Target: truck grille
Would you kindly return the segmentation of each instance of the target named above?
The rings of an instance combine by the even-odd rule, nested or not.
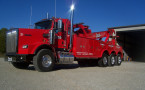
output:
[[[18,37],[18,29],[11,29],[13,30],[9,30],[6,34],[6,50],[7,54],[11,53],[9,54],[13,53],[16,53],[17,51]]]

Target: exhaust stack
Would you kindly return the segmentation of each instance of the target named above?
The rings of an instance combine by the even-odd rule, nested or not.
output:
[[[71,6],[71,19],[70,17],[71,24],[70,37],[70,46],[69,47],[71,51],[72,48],[72,41],[73,29],[73,18],[74,10],[75,8],[73,3]]]

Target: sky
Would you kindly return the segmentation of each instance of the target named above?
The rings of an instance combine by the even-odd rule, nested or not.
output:
[[[113,27],[123,26],[141,24],[145,24],[145,0],[56,0],[56,16],[59,18],[66,18],[70,19],[70,12],[69,12],[72,1],[75,5],[74,18],[74,24],[77,23],[84,23],[84,25],[88,25],[93,32],[104,31],[108,29],[106,28]],[[55,16],[55,0],[0,0],[0,28],[24,28],[28,28],[30,24],[31,7],[32,5],[32,21],[33,25],[34,23],[43,19],[47,17],[47,12],[49,13],[49,17],[51,17]]]

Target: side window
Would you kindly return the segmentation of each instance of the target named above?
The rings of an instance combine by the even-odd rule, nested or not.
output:
[[[64,31],[64,23],[62,23],[62,29],[58,29],[58,22],[54,22],[54,28],[53,26],[55,33],[56,33]]]

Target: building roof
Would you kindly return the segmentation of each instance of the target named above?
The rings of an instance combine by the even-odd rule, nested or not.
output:
[[[133,25],[125,26],[115,27],[107,28],[110,29],[114,29],[116,31],[126,31],[139,30],[145,30],[145,24],[141,24],[137,25]]]

